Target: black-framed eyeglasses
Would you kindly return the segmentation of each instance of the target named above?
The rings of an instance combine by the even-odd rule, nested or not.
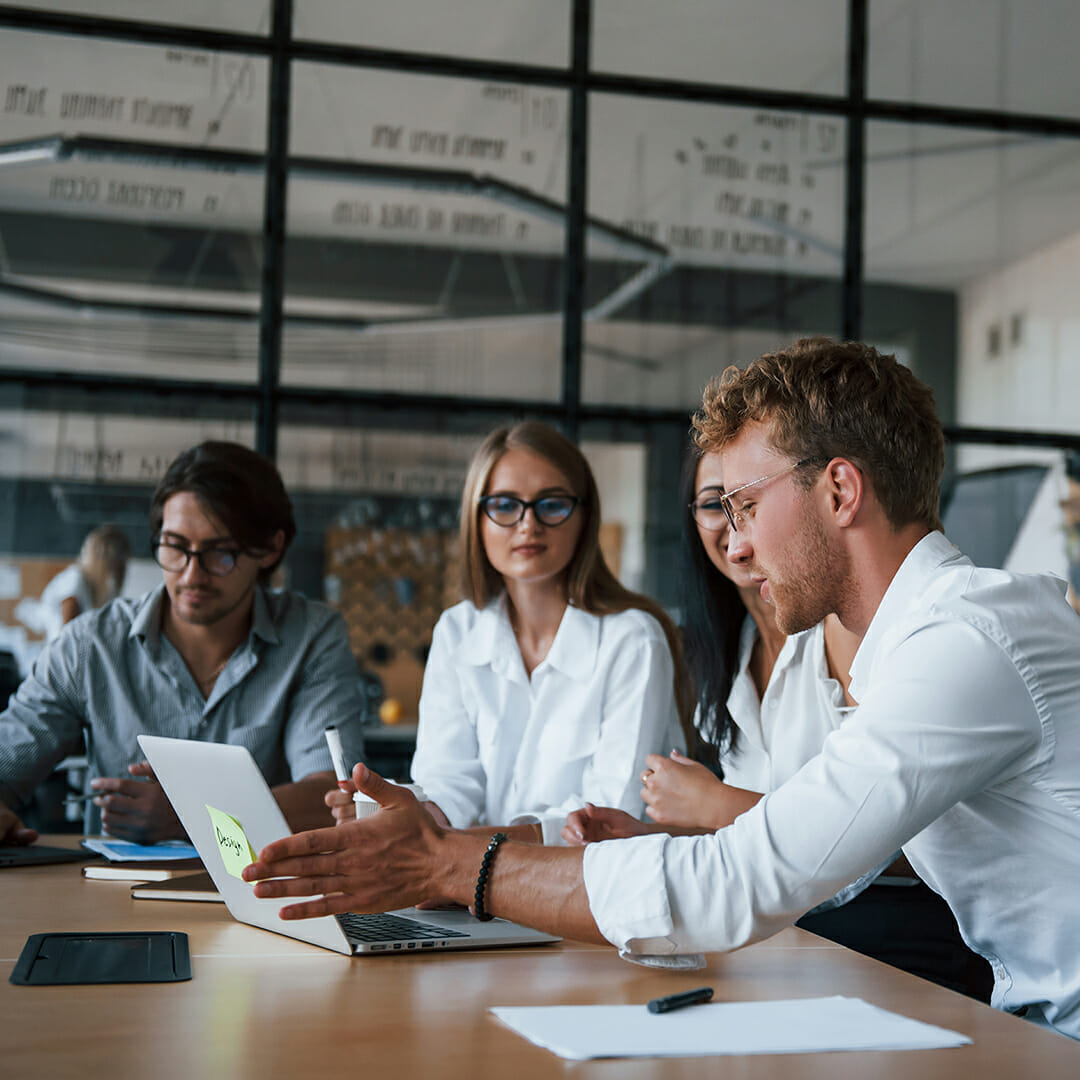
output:
[[[207,548],[196,551],[177,543],[156,538],[152,542],[152,551],[154,559],[163,570],[174,573],[184,572],[193,556],[204,572],[217,577],[227,576],[236,568],[239,557],[244,551],[239,548]]]
[[[731,500],[732,496],[747,489],[793,471],[818,459],[813,457],[808,457],[800,460],[776,472],[766,475],[726,492],[713,492],[703,499],[694,500],[689,507],[696,523],[707,531],[719,531],[724,528],[728,527],[738,532],[738,521],[745,521],[743,508],[736,509]]]
[[[550,527],[557,527],[568,520],[582,500],[576,496],[564,495],[549,495],[528,501],[509,495],[493,494],[482,497],[479,501],[480,508],[488,518],[496,524],[505,527],[512,527],[522,520],[526,511],[531,509],[536,520],[543,525]]]

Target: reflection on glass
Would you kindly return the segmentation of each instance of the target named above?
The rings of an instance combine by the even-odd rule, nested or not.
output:
[[[185,0],[180,6],[171,0],[19,0],[13,7],[122,19],[189,27],[197,27],[246,33],[267,34],[270,22],[270,0]]]
[[[704,382],[728,363],[744,363],[760,353],[809,332],[835,332],[839,311],[838,281],[842,271],[844,126],[836,119],[767,111],[628,100],[597,94],[591,101],[590,159],[590,214],[612,222],[651,247],[648,255],[623,251],[614,255],[589,242],[586,319],[585,392],[586,400],[681,408],[697,403]]]
[[[653,0],[594,0],[593,31],[593,67],[599,71],[682,80],[825,93],[843,93],[845,78],[848,0],[804,0],[796,5],[782,0],[681,0],[672,7],[658,4]]]
[[[283,381],[288,384],[335,385],[392,391],[552,400],[560,394],[565,206],[566,95],[517,86],[366,71],[345,71],[299,63],[294,71],[293,162],[289,190]]]
[[[1080,228],[1080,140],[1043,139],[1000,133],[900,124],[875,123],[868,126],[866,182],[867,200],[866,251],[867,276],[871,279],[935,286],[956,286],[1017,261]]]
[[[353,0],[304,0],[295,7],[293,33],[296,38],[391,49],[552,66],[567,66],[569,53],[570,21],[570,0],[544,0],[543,4],[530,0],[456,0],[451,5],[427,0],[397,0],[392,4],[357,3]]]
[[[260,151],[265,146],[268,61],[259,57],[29,32],[0,30],[0,53],[3,57],[2,143],[6,144],[44,136],[77,135],[98,136],[112,139]]]
[[[0,362],[3,366],[248,381],[254,380],[260,281],[263,169],[255,154],[248,165],[193,162],[184,151],[261,150],[265,136],[266,61],[257,58],[7,30],[0,35],[5,79],[0,161]]]
[[[155,167],[141,161],[79,159],[18,165],[4,171],[0,153],[0,237],[5,255],[0,273],[0,366],[139,373],[149,376],[251,381],[254,377],[260,280],[262,177],[207,170]]]
[[[1080,75],[1075,62],[1076,42],[1080,32],[1080,8],[1069,0],[1026,0],[1022,5],[1006,0],[966,0],[944,4],[937,0],[870,0],[868,76],[870,97],[933,104],[1076,116],[1080,107]]]

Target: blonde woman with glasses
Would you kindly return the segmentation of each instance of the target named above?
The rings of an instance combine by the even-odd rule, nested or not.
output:
[[[444,612],[434,630],[419,707],[419,730],[411,777],[423,790],[435,820],[456,827],[500,828],[516,839],[558,844],[567,814],[589,800],[642,813],[638,778],[649,754],[684,746],[691,713],[676,629],[657,603],[624,588],[609,569],[599,547],[600,506],[594,477],[581,451],[557,431],[537,421],[494,430],[472,456],[461,503],[462,602]],[[326,796],[341,823],[354,816],[347,792]]]

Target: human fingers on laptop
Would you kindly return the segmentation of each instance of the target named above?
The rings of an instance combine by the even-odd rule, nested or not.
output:
[[[260,898],[286,899],[315,896],[315,900],[283,907],[279,916],[284,919],[301,919],[332,914],[386,910],[393,907],[407,906],[421,897],[412,897],[399,903],[387,903],[385,883],[380,882],[376,873],[358,873],[351,867],[343,867],[341,853],[325,853],[320,855],[300,856],[285,859],[265,865],[260,861],[245,869],[243,878],[255,881],[255,895]],[[276,875],[267,880],[263,879],[266,874]]]
[[[7,807],[4,803],[0,802],[0,843],[22,846],[33,843],[39,835],[36,830],[26,827],[16,814]]]
[[[243,870],[244,880],[258,883],[255,890],[258,897],[277,898],[311,896],[317,894],[340,894],[333,902],[333,911],[382,911],[414,904],[431,896],[429,865],[433,840],[443,831],[410,793],[388,786],[399,806],[380,800],[383,812],[327,829],[311,830],[279,839],[263,848],[255,862]],[[301,918],[327,913],[327,909],[315,909],[307,904],[298,906],[285,918]]]

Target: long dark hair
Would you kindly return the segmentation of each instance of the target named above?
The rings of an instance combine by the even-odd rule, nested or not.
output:
[[[681,484],[683,524],[680,548],[679,578],[685,657],[699,711],[698,729],[690,753],[722,778],[721,755],[734,749],[738,732],[726,704],[738,669],[741,630],[747,611],[736,586],[711,563],[700,540],[690,506],[695,497],[695,482],[702,451],[692,444],[685,460]]]

